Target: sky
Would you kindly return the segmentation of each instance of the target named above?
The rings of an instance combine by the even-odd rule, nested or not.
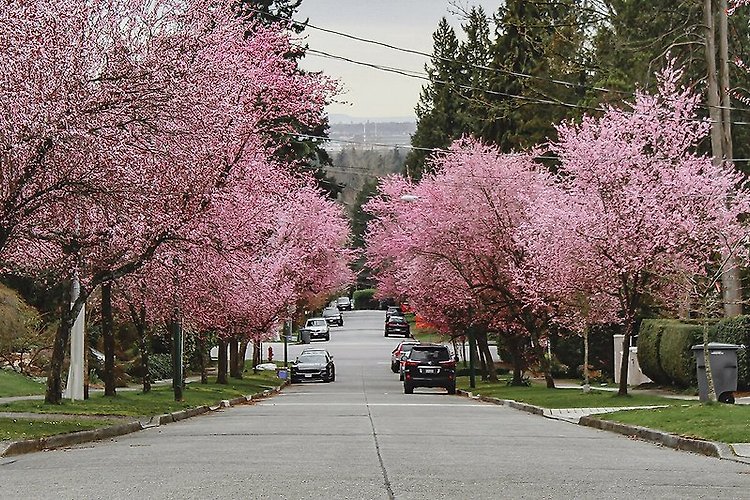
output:
[[[498,0],[303,0],[296,18],[300,20],[308,19],[311,25],[426,53],[432,53],[432,36],[441,17],[445,16],[456,27],[459,37],[461,20],[454,6],[466,8],[472,5],[482,5],[488,14],[494,13],[502,2]],[[330,115],[347,115],[357,118],[400,118],[415,119],[414,110],[425,81],[308,53],[301,66],[306,70],[320,71],[340,81],[343,91],[327,109]],[[318,50],[333,55],[373,64],[423,73],[427,58],[349,39],[308,27],[303,34],[310,49]]]

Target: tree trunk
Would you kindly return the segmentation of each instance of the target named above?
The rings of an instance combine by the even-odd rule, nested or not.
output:
[[[231,338],[229,342],[229,365],[230,377],[235,378],[241,378],[238,374],[239,369],[238,356],[238,352],[239,344],[237,338]]]
[[[62,381],[61,374],[65,356],[65,352],[73,324],[72,319],[74,317],[70,307],[71,293],[69,284],[65,283],[63,287],[63,299],[61,309],[61,319],[55,337],[53,344],[53,349],[47,381],[47,385],[45,397],[45,402],[51,404],[60,404],[62,399]]]
[[[102,335],[103,339],[105,360],[104,365],[104,370],[105,396],[116,396],[115,379],[115,346],[111,294],[111,282],[102,283],[101,292]]]
[[[485,366],[486,379],[493,383],[498,381],[497,375],[488,341],[488,336],[486,331],[482,331],[477,335],[478,342],[477,343],[484,360]]]
[[[226,340],[220,338],[218,348],[218,357],[217,380],[217,384],[228,384],[227,373],[227,350],[228,344]]]
[[[523,378],[524,364],[521,349],[519,344],[522,340],[517,337],[508,337],[506,342],[513,366],[513,376],[510,385],[515,386],[520,386],[524,384]]]
[[[635,326],[635,319],[631,318],[626,321],[626,326],[623,339],[620,374],[620,380],[618,394],[620,396],[626,396],[628,393],[628,377],[630,342]]]
[[[584,381],[583,392],[586,393],[590,392],[589,373],[589,328],[586,327],[583,332],[584,348],[584,365],[583,369]]]
[[[207,363],[207,356],[206,349],[205,340],[202,335],[198,335],[197,341],[197,345],[200,358],[201,381],[199,382],[202,384],[208,384]]]
[[[540,336],[535,331],[530,335],[534,344],[534,350],[536,351],[536,355],[539,360],[540,366],[544,376],[547,388],[555,388],[555,383],[551,373],[551,361],[544,347],[540,341]]]
[[[238,378],[242,379],[245,369],[245,360],[248,346],[249,342],[246,340],[244,340],[239,343],[238,356]]]
[[[710,131],[712,154],[712,162],[716,165],[733,160],[733,148],[731,134],[731,102],[729,94],[729,80],[727,0],[719,0],[719,7],[717,11],[719,22],[719,68],[716,59],[716,33],[713,4],[712,0],[703,0],[705,52],[707,67],[707,101],[711,123]],[[740,271],[736,257],[729,255],[723,255],[727,262],[726,268],[722,275],[722,288],[725,318],[742,314],[742,295]],[[719,75],[722,81],[719,85]]]
[[[149,354],[148,342],[145,324],[138,324],[137,327],[139,338],[139,346],[141,357],[142,381],[142,389],[143,393],[148,393],[151,389],[151,379],[149,359]]]
[[[252,361],[253,367],[254,367],[261,363],[260,343],[257,341],[253,341],[253,350]]]

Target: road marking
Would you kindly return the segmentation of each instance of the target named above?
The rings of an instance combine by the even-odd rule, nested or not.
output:
[[[285,403],[276,403],[269,401],[256,404],[256,406],[367,406],[371,407],[378,406],[421,407],[447,407],[464,408],[468,407],[491,408],[500,408],[500,405],[482,404],[459,404],[437,403],[352,403]]]

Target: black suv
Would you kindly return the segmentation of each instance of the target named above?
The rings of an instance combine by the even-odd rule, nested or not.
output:
[[[455,360],[451,358],[450,352],[446,346],[433,344],[420,344],[413,347],[404,363],[404,394],[412,394],[415,387],[444,387],[449,394],[455,394],[456,390],[455,367]]]
[[[387,337],[392,334],[402,335],[405,337],[410,337],[410,326],[405,317],[393,314],[386,320],[385,327],[384,336]]]

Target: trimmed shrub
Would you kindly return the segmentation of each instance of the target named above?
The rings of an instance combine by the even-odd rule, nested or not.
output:
[[[645,375],[655,382],[661,384],[670,384],[670,380],[662,369],[659,360],[659,347],[665,326],[672,320],[650,319],[644,319],[641,324],[638,337],[638,350],[637,355],[639,364],[642,371]]]
[[[702,342],[703,334],[703,325],[691,324],[672,321],[664,325],[659,346],[659,360],[662,370],[668,378],[671,384],[681,387],[697,386],[696,366],[691,347],[696,344]],[[710,329],[709,336],[712,333]]]
[[[716,339],[720,342],[750,346],[750,316],[745,315],[732,318],[728,318],[721,321],[716,325]],[[742,349],[738,351],[738,388],[744,390],[750,389],[750,359],[747,353],[747,349]]]
[[[696,367],[693,353],[691,349],[693,345],[702,343],[703,335],[703,325],[701,321],[682,321],[670,319],[649,319],[642,322],[638,339],[638,361],[643,373],[657,383],[665,385],[673,385],[681,387],[696,386]],[[716,320],[711,319],[709,323],[709,341],[717,341]]]
[[[373,299],[375,289],[369,288],[371,289],[366,289],[358,290],[354,291],[353,295],[354,305],[356,310],[376,310],[379,308],[379,304],[377,300]]]

